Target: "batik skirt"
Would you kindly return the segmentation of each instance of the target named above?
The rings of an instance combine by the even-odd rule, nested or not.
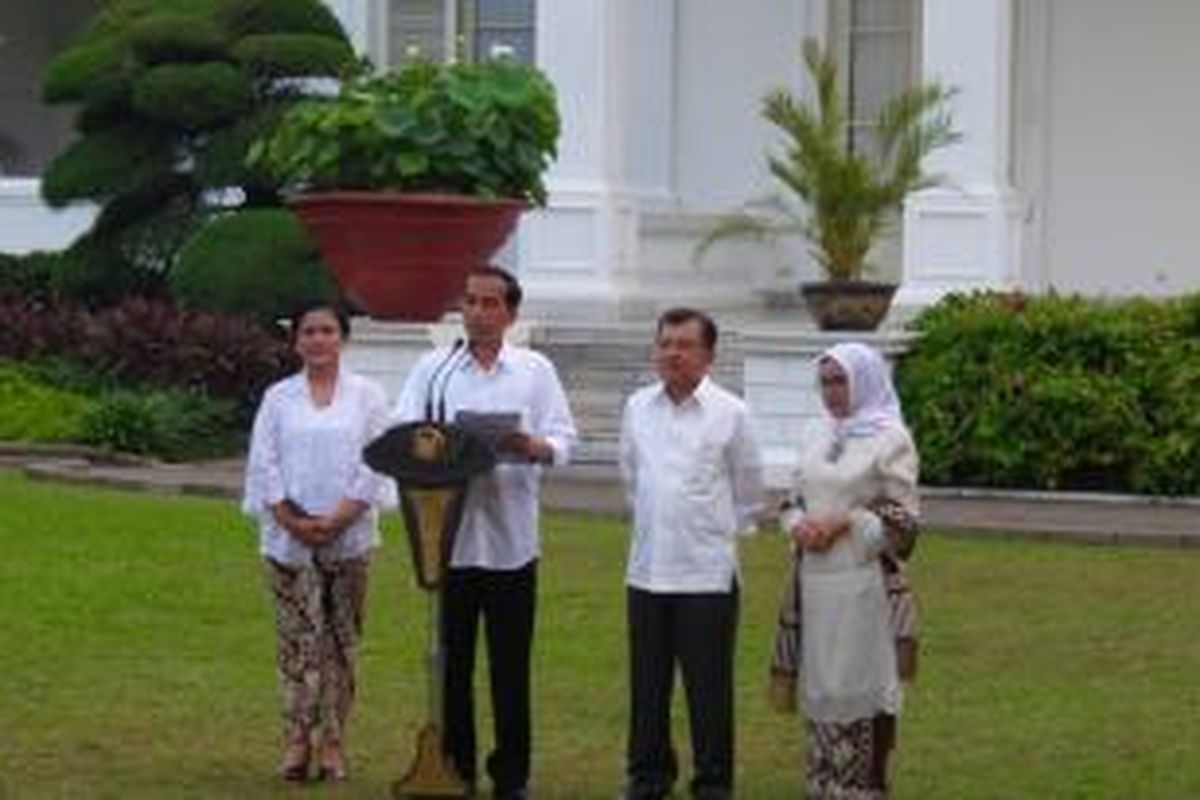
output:
[[[880,714],[873,717],[844,722],[807,721],[807,764],[806,795],[809,800],[882,800],[887,797],[888,775],[888,759],[895,745],[896,719],[893,715]]]
[[[356,646],[361,635],[367,582],[368,558],[357,558],[301,567],[283,565],[271,560],[266,561],[267,578],[275,603],[277,667],[282,697],[282,711],[285,736],[292,740],[317,736],[322,743],[340,744],[355,692]]]

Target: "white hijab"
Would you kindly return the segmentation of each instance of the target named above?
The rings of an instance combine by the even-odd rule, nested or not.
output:
[[[837,344],[818,356],[818,363],[827,358],[836,362],[847,374],[849,394],[849,413],[846,417],[834,420],[834,431],[837,438],[871,436],[889,426],[905,427],[898,397],[893,385],[889,367],[877,350],[865,344],[852,342]]]

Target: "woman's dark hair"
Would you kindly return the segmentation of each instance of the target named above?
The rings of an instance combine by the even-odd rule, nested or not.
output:
[[[692,308],[682,307],[675,307],[667,310],[660,315],[657,325],[657,334],[661,335],[664,328],[669,326],[673,327],[694,320],[700,324],[703,341],[709,351],[714,351],[718,337],[718,329],[712,318],[703,312]]]
[[[303,319],[310,313],[321,311],[325,311],[333,315],[337,321],[340,332],[343,340],[349,339],[351,331],[351,324],[349,315],[343,307],[336,303],[325,300],[316,300],[302,305],[293,312],[289,319],[289,338],[291,342],[295,343]]]
[[[523,290],[515,276],[503,268],[490,265],[471,270],[468,276],[491,277],[497,278],[503,281],[505,285],[505,300],[508,310],[514,312],[518,310],[523,298]]]

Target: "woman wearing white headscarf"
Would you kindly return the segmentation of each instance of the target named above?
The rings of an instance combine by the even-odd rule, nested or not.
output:
[[[807,797],[822,800],[874,800],[887,796],[888,758],[894,746],[902,680],[911,677],[915,667],[915,623],[912,600],[900,565],[916,544],[918,458],[884,359],[869,346],[850,342],[830,348],[816,360],[821,394],[830,419],[802,448],[794,489],[795,504],[781,520],[793,543],[794,566],[784,599],[771,669],[777,699],[791,697],[799,685],[807,719]]]

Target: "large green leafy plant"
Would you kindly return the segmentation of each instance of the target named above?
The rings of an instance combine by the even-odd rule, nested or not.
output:
[[[835,61],[814,39],[806,39],[801,50],[813,93],[812,99],[801,99],[788,89],[775,89],[763,99],[762,114],[783,136],[783,151],[767,158],[770,171],[786,192],[751,202],[747,213],[724,216],[698,246],[698,256],[718,240],[728,237],[765,237],[800,234],[810,243],[814,256],[832,281],[861,279],[871,247],[909,193],[938,184],[939,178],[923,171],[922,160],[931,152],[958,140],[947,108],[954,91],[936,82],[926,82],[906,90],[884,104],[873,125],[876,148],[856,150],[852,145]]]
[[[302,190],[353,189],[454,193],[491,198],[519,198],[541,206],[547,198],[542,176],[555,154],[560,124],[553,86],[537,68],[504,60],[439,65],[423,61],[408,62],[398,72],[346,81],[336,98],[310,100],[289,110],[278,127],[253,147],[249,163],[272,174],[278,181]]]

